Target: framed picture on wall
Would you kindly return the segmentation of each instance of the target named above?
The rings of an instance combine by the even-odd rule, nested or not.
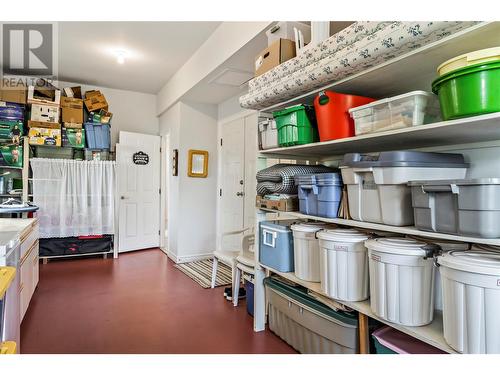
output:
[[[206,178],[208,174],[208,159],[209,155],[208,151],[198,150],[188,150],[188,176],[191,177]]]

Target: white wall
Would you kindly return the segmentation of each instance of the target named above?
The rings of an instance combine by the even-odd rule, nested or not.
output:
[[[142,93],[131,91],[114,89],[79,83],[72,83],[60,81],[56,85],[61,89],[70,86],[81,86],[83,92],[90,90],[100,90],[104,95],[109,105],[109,111],[113,113],[113,117],[111,123],[111,136],[112,150],[115,146],[118,141],[118,137],[119,131],[127,131],[155,135],[159,135],[159,126],[158,119],[156,115],[156,95]]]
[[[203,79],[243,47],[251,40],[261,32],[267,28],[271,22],[223,22],[206,41],[191,57],[172,77],[158,93],[157,112],[160,115]]]
[[[168,243],[167,250],[170,256],[178,262],[188,261],[200,257],[208,257],[215,249],[216,231],[217,164],[217,106],[213,105],[179,102],[173,106],[160,117],[160,135],[170,135],[170,150],[179,149],[179,177],[170,176],[170,185],[167,190],[168,198]],[[192,178],[187,176],[188,162],[187,158],[189,148],[209,151],[208,178]],[[170,169],[165,173],[171,173]]]

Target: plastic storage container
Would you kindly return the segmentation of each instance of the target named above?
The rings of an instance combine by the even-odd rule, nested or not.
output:
[[[109,150],[97,150],[85,149],[84,156],[85,160],[89,161],[92,160],[102,161],[103,160],[110,160]]]
[[[314,106],[318,123],[318,128],[320,141],[325,141],[355,136],[354,123],[349,114],[350,109],[356,107],[364,105],[374,101],[376,99],[360,96],[336,93],[331,91],[323,91],[318,94],[314,101]]]
[[[391,327],[385,326],[373,332],[372,336],[374,339],[376,354],[446,354],[446,353],[413,337]]]
[[[493,61],[500,61],[500,47],[494,47],[492,48],[484,49],[471,52],[455,57],[441,64],[437,69],[439,76],[441,76],[456,70],[473,65],[482,64]]]
[[[500,238],[500,178],[481,178],[481,179],[461,180],[419,181],[410,183],[412,190],[412,203],[414,211],[415,225],[418,229],[430,231],[486,238]]]
[[[500,354],[500,320],[497,315],[500,310],[500,253],[496,251],[480,250],[470,250],[468,251],[452,251],[444,254],[438,258],[442,280],[443,294],[443,315],[444,337],[446,341],[453,349],[463,353],[477,353]]]
[[[313,107],[301,105],[298,105],[279,111],[273,113],[278,129],[278,143],[280,147],[284,147],[303,144],[306,144],[318,141],[318,135],[316,121]]]
[[[447,120],[478,115],[500,111],[500,61],[491,61],[470,66],[455,70],[436,79],[432,84],[432,91],[438,95],[443,119]]]
[[[292,232],[289,225],[282,222],[262,222],[260,225],[259,258],[261,263],[274,269],[281,272],[294,272],[294,260],[293,237]]]
[[[358,352],[358,323],[357,314],[335,311],[311,297],[307,293],[307,288],[293,287],[272,278],[266,278],[264,281],[266,289],[266,297],[268,308],[268,315],[269,329],[301,353],[308,354],[354,354]]]
[[[389,152],[382,152],[375,155],[345,154],[341,169],[343,182],[347,185],[349,210],[351,217],[355,220],[372,222],[398,226],[413,225],[413,213],[411,197],[411,189],[407,185],[409,181],[420,180],[435,180],[445,178],[464,178],[468,166],[464,161],[463,155],[458,154],[436,153],[412,151],[393,151]]]
[[[340,173],[324,173],[316,175],[317,197],[317,215],[321,217],[332,218],[338,217],[338,212],[342,196],[342,187],[343,185]]]
[[[442,252],[448,252],[454,250],[463,250],[461,251],[469,250],[471,247],[469,243],[460,242],[443,240],[434,240],[417,236],[406,236],[418,241],[425,242],[430,244],[434,244],[440,247]],[[441,277],[440,272],[440,268],[437,268],[435,275],[434,288],[434,302],[435,310],[443,311],[443,298]]]
[[[245,280],[246,301],[246,308],[249,315],[254,316],[254,285],[251,281],[247,280]]]
[[[265,118],[263,119],[259,119],[258,128],[259,134],[258,132],[259,140],[259,149],[262,150],[270,149],[278,147],[278,132],[276,122],[273,118]]]
[[[303,280],[314,282],[320,282],[320,257],[319,244],[316,235],[317,232],[327,227],[327,224],[321,223],[308,223],[295,224],[290,227],[293,233],[294,258],[295,270],[295,276]]]
[[[318,215],[318,188],[316,184],[316,175],[312,174],[305,175],[297,175],[294,177],[295,183],[298,187],[299,211],[304,214],[311,215],[315,216]]]
[[[425,243],[405,238],[381,238],[368,240],[364,243],[368,249],[370,282],[370,302],[373,313],[385,320],[405,326],[421,326],[429,324],[433,320],[434,308],[434,277],[435,273],[434,258],[436,248]]]
[[[366,233],[358,231],[354,229],[329,229],[316,233],[319,240],[320,255],[321,285],[322,291],[332,298],[344,301],[359,301],[366,300],[369,296],[369,275],[367,250],[364,243],[369,237]]]
[[[110,127],[108,124],[104,124],[84,123],[85,130],[88,149],[109,149],[111,145],[110,140]]]
[[[73,159],[74,152],[72,148],[65,147],[49,146],[34,146],[34,156],[38,158],[62,159]]]
[[[440,108],[438,99],[436,95],[423,91],[414,91],[405,94],[376,101],[372,103],[358,107],[350,109],[349,112],[354,122],[355,130],[355,134],[359,135],[403,128],[435,122],[440,120]]]

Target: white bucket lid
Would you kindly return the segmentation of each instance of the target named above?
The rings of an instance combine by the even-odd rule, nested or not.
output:
[[[468,250],[471,248],[469,243],[442,239],[433,239],[412,235],[408,235],[405,237],[430,244],[435,244],[439,246],[443,252],[446,252],[454,250]]]
[[[326,229],[318,232],[317,236],[319,239],[338,242],[359,242],[364,241],[370,238],[370,237],[367,233],[359,231],[355,229],[345,229],[340,228],[336,229]]]
[[[444,254],[438,258],[438,263],[443,266],[458,270],[481,274],[489,275],[500,276],[500,251],[476,250],[469,250],[467,251],[452,251]]]
[[[372,250],[385,253],[400,255],[425,256],[427,252],[422,248],[429,244],[419,241],[412,239],[401,237],[394,237],[392,238],[384,238],[372,239],[365,242],[366,247]]]
[[[319,231],[329,226],[329,224],[324,223],[308,222],[304,222],[306,223],[301,223],[295,224],[291,226],[292,231],[311,233],[314,233]]]

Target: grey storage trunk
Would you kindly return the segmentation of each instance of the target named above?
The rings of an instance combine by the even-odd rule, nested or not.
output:
[[[477,237],[492,238],[500,238],[500,178],[480,178],[482,179],[462,180],[416,181],[410,183],[412,191],[412,204],[414,212],[415,226],[419,229],[429,231]]]
[[[264,282],[266,287],[266,297],[268,308],[269,329],[301,353],[310,354],[358,354],[358,321],[356,315],[351,313],[337,312],[309,296],[306,289],[293,287],[272,278],[266,278]]]

